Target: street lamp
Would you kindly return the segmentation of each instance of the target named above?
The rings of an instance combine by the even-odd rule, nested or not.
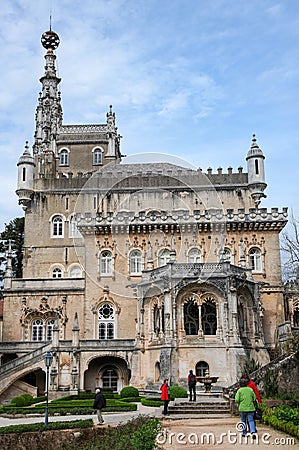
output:
[[[45,424],[47,427],[48,423],[48,400],[49,382],[49,369],[51,365],[53,357],[51,353],[49,351],[45,354],[44,359],[45,365],[47,370],[46,375],[46,403],[45,420]]]

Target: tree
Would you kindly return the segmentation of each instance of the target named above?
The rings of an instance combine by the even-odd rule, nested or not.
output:
[[[286,280],[290,280],[299,279],[299,221],[295,219],[293,215],[292,215],[289,223],[290,227],[289,231],[283,231],[281,239],[281,249],[285,256],[284,261],[283,267],[284,277]]]
[[[18,278],[22,278],[23,247],[24,243],[24,217],[20,218],[16,218],[11,221],[7,224],[5,224],[5,230],[0,233],[0,284],[3,285],[3,278],[5,273],[7,260],[7,254],[9,247],[9,241],[11,242],[12,258],[12,271],[13,277]]]

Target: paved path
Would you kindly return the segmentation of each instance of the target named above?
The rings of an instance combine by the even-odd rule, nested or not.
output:
[[[162,408],[145,407],[138,403],[138,410],[133,412],[119,413],[103,413],[105,425],[115,425],[126,422],[141,414],[163,418],[163,428],[158,438],[158,442],[164,450],[215,450],[244,449],[248,448],[262,450],[276,449],[283,450],[299,450],[299,444],[295,439],[284,433],[272,429],[262,424],[258,424],[258,432],[257,439],[253,442],[249,436],[247,441],[242,438],[236,428],[238,421],[238,416],[219,419],[211,418],[193,419],[162,416]],[[0,417],[0,427],[16,424],[43,422],[45,418],[42,416],[34,417],[10,418]],[[66,421],[91,418],[96,422],[96,415],[81,415],[79,416],[49,416],[49,422],[60,421]]]

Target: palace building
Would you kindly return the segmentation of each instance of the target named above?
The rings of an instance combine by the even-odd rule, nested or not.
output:
[[[18,162],[17,197],[25,212],[23,278],[12,278],[9,252],[4,284],[4,301],[1,348],[0,393],[26,391],[43,393],[45,384],[44,354],[49,350],[53,357],[50,372],[50,391],[54,397],[61,391],[92,391],[98,386],[119,390],[128,384],[141,389],[157,389],[165,376],[169,377],[171,384],[186,386],[189,368],[199,375],[209,374],[218,377],[218,386],[228,386],[236,381],[246,360],[253,358],[263,365],[269,362],[276,345],[278,326],[285,320],[279,244],[279,234],[287,222],[287,208],[262,208],[266,185],[264,166],[265,157],[254,135],[243,160],[248,169],[207,171],[183,166],[174,162],[132,162],[122,155],[115,114],[111,105],[102,124],[64,125],[55,52],[59,43],[59,36],[51,30],[42,35],[42,44],[46,49],[44,75],[40,78],[41,88],[36,109],[34,142],[31,150],[27,142]]]

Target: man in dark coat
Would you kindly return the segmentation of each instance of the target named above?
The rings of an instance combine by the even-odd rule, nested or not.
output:
[[[98,423],[100,425],[104,423],[104,421],[102,415],[101,410],[106,407],[106,400],[102,393],[101,394],[100,389],[96,389],[95,394],[96,392],[96,394],[93,406],[97,413]]]

